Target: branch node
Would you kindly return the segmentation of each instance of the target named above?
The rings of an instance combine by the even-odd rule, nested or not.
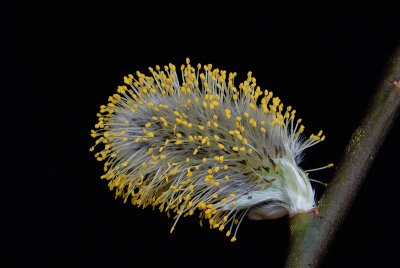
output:
[[[394,88],[394,90],[398,93],[400,93],[400,80],[396,80],[392,82],[392,84]]]

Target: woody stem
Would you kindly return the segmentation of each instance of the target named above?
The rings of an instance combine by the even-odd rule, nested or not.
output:
[[[342,223],[349,211],[352,203],[360,188],[374,159],[378,152],[398,113],[400,104],[400,47],[398,47],[388,64],[385,74],[375,93],[363,119],[360,125],[354,132],[326,192],[321,199],[319,208],[320,216],[310,213],[299,214],[290,218],[290,230],[291,238],[289,252],[286,263],[286,267],[317,267],[321,265],[323,258]]]

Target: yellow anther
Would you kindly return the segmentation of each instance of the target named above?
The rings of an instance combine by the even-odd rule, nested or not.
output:
[[[145,127],[148,128],[151,126],[151,123],[149,122],[145,124]]]
[[[329,168],[330,168],[334,166],[334,165],[335,164],[331,163],[326,166]]]
[[[231,118],[231,111],[228,109],[226,109],[224,110],[226,118],[229,119]]]
[[[230,241],[233,242],[237,241],[236,237],[232,237]]]
[[[175,167],[174,169],[170,170],[169,174],[172,175],[176,175],[178,171]]]
[[[257,123],[252,117],[249,121],[249,124],[253,126],[253,127],[257,127]]]
[[[131,76],[126,77],[128,76],[124,76],[123,80],[124,78],[124,83],[129,85],[130,84],[132,83],[132,79]]]
[[[232,147],[232,150],[237,152],[238,150],[239,152],[239,147],[235,146],[236,147]]]

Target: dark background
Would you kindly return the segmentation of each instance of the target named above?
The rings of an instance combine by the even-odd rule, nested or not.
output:
[[[216,67],[238,72],[240,81],[251,69],[260,86],[274,91],[285,103],[296,108],[306,127],[307,134],[323,129],[327,136],[327,141],[308,150],[303,167],[309,168],[338,162],[352,132],[356,127],[381,76],[385,63],[400,40],[400,22],[394,8],[361,10],[322,8],[315,12],[312,8],[305,11],[243,5],[240,12],[220,9],[199,1],[194,8],[183,5],[184,11],[152,3],[146,7],[134,5],[117,7],[99,3],[88,6],[50,6],[3,4],[2,12],[1,71],[2,168],[1,205],[1,267],[136,267],[140,265],[154,265],[159,262],[164,266],[190,267],[196,265],[230,267],[239,266],[283,267],[288,244],[287,219],[256,222],[245,220],[240,229],[237,243],[231,243],[219,232],[199,227],[197,217],[181,220],[173,234],[168,234],[172,223],[164,214],[134,207],[114,198],[105,181],[100,180],[102,165],[95,160],[89,150],[94,141],[89,135],[100,106],[122,81],[122,77],[137,70],[146,71],[147,67],[171,62],[179,66],[189,56],[193,63],[211,63]],[[397,121],[382,148],[344,224],[330,249],[323,267],[386,266],[397,262],[399,249],[398,208],[399,176],[397,172],[400,128]],[[312,174],[317,179],[328,182],[333,169]],[[320,196],[324,186],[315,185]]]

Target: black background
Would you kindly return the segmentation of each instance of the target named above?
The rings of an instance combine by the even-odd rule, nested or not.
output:
[[[295,106],[309,133],[324,129],[328,140],[308,150],[303,168],[317,167],[332,162],[337,163],[352,132],[356,127],[381,76],[385,64],[400,39],[400,21],[395,9],[354,10],[323,8],[301,11],[295,8],[275,9],[248,5],[239,6],[240,12],[216,8],[209,3],[198,2],[195,7],[159,6],[155,3],[142,7],[135,4],[120,6],[98,3],[88,6],[50,6],[3,4],[2,29],[1,111],[3,147],[1,201],[2,218],[1,223],[1,267],[136,267],[140,265],[173,265],[179,267],[203,266],[242,267],[246,266],[283,267],[288,244],[287,219],[256,222],[245,220],[240,229],[237,242],[231,244],[220,232],[199,227],[197,218],[181,220],[172,235],[168,233],[172,223],[165,214],[137,208],[114,199],[105,182],[100,179],[102,167],[88,150],[94,141],[89,135],[99,108],[122,82],[122,77],[137,70],[146,71],[147,67],[171,62],[179,66],[189,56],[193,63],[211,63],[216,67],[238,72],[240,81],[251,69],[260,86],[274,91],[286,104]],[[399,121],[397,121],[382,148],[359,194],[324,263],[323,267],[386,266],[396,262],[399,249],[398,210]],[[312,174],[317,179],[328,182],[333,169]],[[323,186],[315,185],[319,196],[324,191]]]

